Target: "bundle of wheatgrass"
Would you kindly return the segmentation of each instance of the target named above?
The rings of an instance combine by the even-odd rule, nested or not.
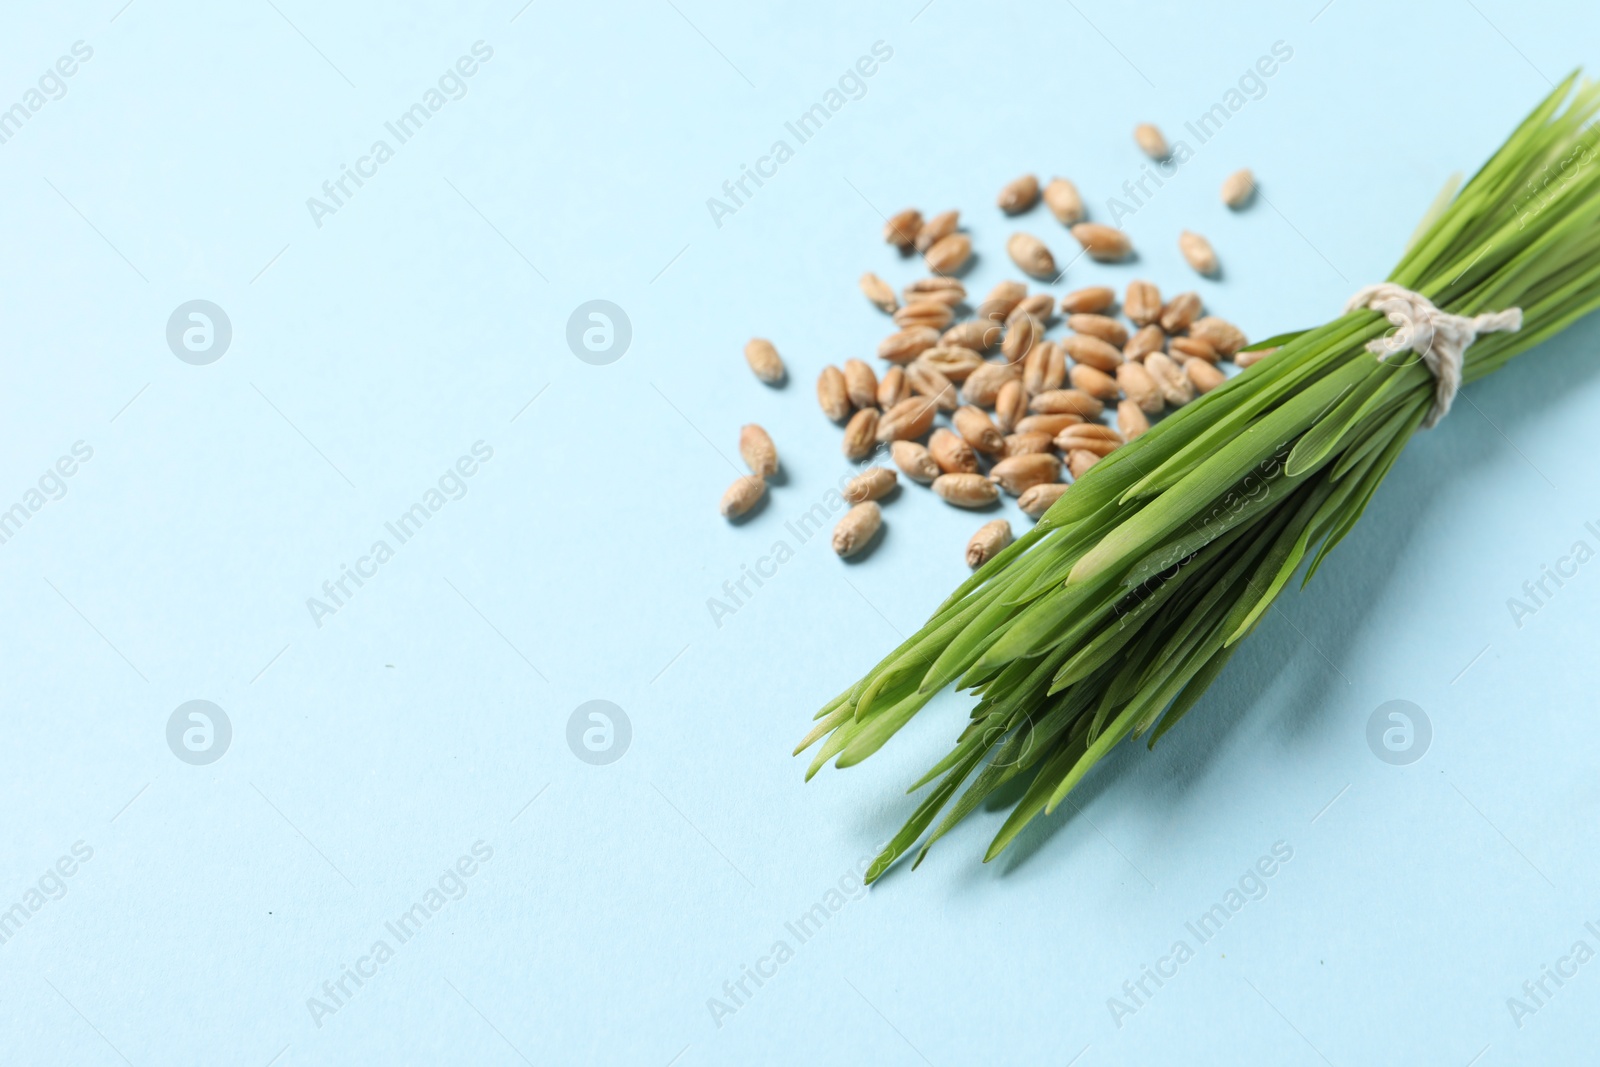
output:
[[[982,695],[951,752],[910,788],[934,787],[868,872],[874,879],[930,829],[921,854],[987,797],[1017,778],[1027,785],[985,855],[997,856],[1041,812],[1049,814],[1117,742],[1148,734],[1151,746],[1194,705],[1309,555],[1305,581],[1354,524],[1413,433],[1446,411],[1456,383],[1481,378],[1600,306],[1600,169],[1595,163],[1600,87],[1573,74],[1535,110],[1457,196],[1447,186],[1386,285],[1357,296],[1367,304],[1323,326],[1259,343],[1282,347],[1089,469],[1029,532],[963,583],[923,628],[823,710],[797,752],[826,737],[806,777],[836,755],[839,768],[864,761],[951,682]]]

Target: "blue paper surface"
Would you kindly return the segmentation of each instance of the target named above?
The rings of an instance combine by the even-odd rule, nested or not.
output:
[[[945,694],[867,765],[804,782],[792,749],[815,710],[913,630],[966,573],[961,547],[981,521],[908,484],[886,506],[882,542],[850,565],[795,524],[851,471],[811,392],[822,365],[872,354],[887,322],[855,289],[867,269],[900,286],[923,273],[880,242],[883,214],[960,208],[978,253],[969,290],[1012,277],[1005,236],[1031,231],[1066,261],[1075,246],[1044,208],[1007,220],[993,198],[1017,174],[1072,177],[1096,219],[1121,223],[1140,252],[1132,265],[1072,264],[1056,291],[1148,277],[1263,336],[1328,320],[1357,287],[1382,278],[1448,175],[1473,171],[1569,68],[1599,59],[1600,12],[1568,3],[986,4],[485,3],[461,6],[113,0],[13,10],[0,37],[0,332],[0,572],[5,744],[0,861],[0,1063],[20,1064],[630,1063],[1513,1064],[1591,1059],[1600,994],[1595,687],[1600,551],[1600,322],[1589,320],[1465,392],[1447,421],[1415,439],[1357,529],[1305,590],[1286,594],[1201,703],[1153,753],[1128,745],[998,862],[978,862],[1003,813],[984,807],[928,856],[862,892],[857,874],[916,803],[902,794],[966,721],[967,698]],[[760,512],[735,526],[715,512],[749,421],[772,432],[786,471]],[[1154,121],[1193,155],[1158,188],[1130,134]],[[740,354],[753,335],[773,338],[791,373],[781,390],[757,383]],[[1207,233],[1224,263],[1220,280],[1194,280],[1175,247],[1183,228]],[[1263,195],[1237,214],[1218,202],[1222,178],[1249,165]]]

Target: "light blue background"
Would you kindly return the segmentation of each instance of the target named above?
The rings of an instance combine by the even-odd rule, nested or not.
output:
[[[1358,528],[1306,592],[1288,594],[1204,701],[1153,755],[1129,747],[1001,862],[977,862],[1003,815],[981,810],[913,872],[899,869],[801,946],[785,931],[913,807],[900,792],[955,736],[968,702],[944,697],[867,766],[804,783],[790,750],[818,707],[910,632],[964,573],[961,546],[979,520],[906,489],[887,506],[884,543],[854,566],[812,540],[720,628],[705,605],[848,469],[810,387],[822,364],[871,353],[885,323],[854,288],[865,268],[902,284],[919,273],[879,243],[880,210],[962,208],[981,258],[968,283],[980,293],[1004,276],[1003,238],[1024,227],[1066,256],[1069,239],[1043,210],[1009,223],[992,206],[1001,183],[1025,171],[1074,177],[1095,214],[1141,163],[1128,131],[1148,119],[1176,136],[1279,39],[1294,57],[1127,227],[1142,254],[1137,266],[1073,265],[1060,289],[1143,276],[1186,287],[1176,231],[1209,233],[1226,268],[1205,299],[1256,337],[1326,320],[1357,286],[1382,278],[1445,177],[1477,166],[1557,77],[1600,56],[1593,5],[1478,1],[1207,4],[712,3],[391,5],[115,0],[10,10],[0,37],[0,105],[15,101],[78,39],[94,56],[0,151],[1,507],[81,439],[95,455],[0,551],[5,746],[0,908],[82,839],[94,856],[0,951],[0,1062],[21,1064],[631,1063],[1511,1064],[1593,1057],[1600,962],[1590,962],[1519,1029],[1505,1003],[1599,921],[1595,690],[1600,564],[1591,564],[1518,629],[1505,603],[1600,518],[1600,324],[1590,320],[1467,393],[1450,420],[1415,441]],[[335,215],[315,226],[304,203],[480,39],[494,58]],[[480,439],[494,457],[335,617],[314,626],[305,604]],[[478,840],[494,850],[468,888],[319,1028],[306,1005]],[[880,40],[894,56],[737,214],[714,226],[704,204]],[[1116,1027],[1106,1004],[1280,840],[1294,857],[1147,1005]],[[788,472],[759,516],[735,528],[715,514],[744,421],[769,427]],[[202,297],[231,316],[233,346],[210,367],[180,363],[163,339],[171,310]],[[1367,750],[1367,716],[1396,697],[1424,707],[1435,735],[1421,762],[1393,768]],[[609,367],[580,363],[563,340],[569,313],[596,297],[627,309],[633,345]],[[220,762],[193,768],[166,747],[167,716],[191,698],[226,708],[235,737]],[[571,710],[598,697],[626,709],[633,746],[609,767],[580,763],[564,740]],[[706,1004],[783,937],[796,955],[720,1028]],[[788,389],[762,388],[739,357],[751,334],[774,338],[793,372]],[[1216,201],[1223,175],[1251,165],[1267,198],[1234,216]]]

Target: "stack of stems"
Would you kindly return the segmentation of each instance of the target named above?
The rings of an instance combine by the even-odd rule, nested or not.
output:
[[[926,834],[919,856],[995,791],[1018,779],[1027,784],[987,850],[986,861],[1001,853],[1037,815],[1051,813],[1118,741],[1147,734],[1151,746],[1193,707],[1303,562],[1308,582],[1330,550],[1348,533],[1435,401],[1435,377],[1411,351],[1380,360],[1364,347],[1389,328],[1383,315],[1363,308],[1318,327],[1252,345],[1282,347],[1090,468],[1029,532],[964,581],[921,629],[821,711],[797,753],[822,740],[807,779],[832,758],[841,769],[859,763],[881,747],[940,691],[950,684],[980,695],[953,749],[909,789],[933,788],[867,872],[871,882]],[[1521,331],[1482,335],[1466,351],[1462,380],[1473,382],[1600,306],[1600,169],[1595,163],[1600,87],[1573,73],[1537,107],[1457,196],[1442,192],[1389,279],[1458,316],[1521,307]]]

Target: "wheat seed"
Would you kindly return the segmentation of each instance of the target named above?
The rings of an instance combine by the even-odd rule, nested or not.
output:
[[[1215,275],[1219,269],[1219,263],[1215,252],[1209,241],[1200,234],[1185,230],[1179,235],[1179,249],[1190,266],[1200,274],[1208,276]]]
[[[869,301],[886,313],[892,314],[898,309],[898,302],[892,288],[881,277],[871,272],[865,272],[859,280],[860,290]]]
[[[1255,190],[1255,182],[1251,169],[1243,168],[1228,176],[1221,186],[1221,197],[1224,203],[1231,208],[1239,209],[1249,202]]]
[[[1161,132],[1154,124],[1143,123],[1135,126],[1134,137],[1139,147],[1152,159],[1158,161],[1166,160],[1170,155],[1170,149],[1166,140]]]
[[[946,211],[933,216],[922,223],[915,237],[914,246],[918,252],[925,253],[944,238],[955,234],[959,226],[959,211]]]
[[[1011,433],[1018,422],[1027,415],[1027,393],[1022,382],[1013,380],[1004,384],[997,395],[994,406],[996,426],[1004,433]]]
[[[848,482],[842,494],[847,501],[853,504],[880,499],[894,489],[898,481],[896,473],[892,470],[879,466],[872,466],[863,471]]]
[[[932,459],[943,473],[975,473],[979,469],[976,455],[969,444],[952,431],[943,427],[938,427],[930,437],[927,448]]]
[[[1115,302],[1115,292],[1108,287],[1094,286],[1076,290],[1063,296],[1060,301],[1061,312],[1069,315],[1079,313],[1096,313],[1105,311]]]
[[[846,380],[841,371],[836,367],[829,365],[822,370],[817,383],[817,394],[820,405],[826,417],[835,422],[842,421],[850,414],[851,409]]]
[[[1193,400],[1195,395],[1193,385],[1176,362],[1163,352],[1152,352],[1143,360],[1143,365],[1157,384],[1166,402],[1174,407],[1180,407]]]
[[[864,549],[882,526],[882,512],[876,502],[869,500],[853,506],[835,527],[832,537],[832,548],[842,558],[853,555]]]
[[[1167,341],[1164,331],[1157,325],[1152,324],[1141,328],[1129,340],[1123,351],[1124,359],[1131,361],[1142,361],[1149,353],[1160,351]]]
[[[1226,382],[1226,376],[1211,363],[1197,357],[1191,357],[1183,363],[1183,371],[1198,393],[1202,395],[1211,391]]]
[[[975,570],[994,557],[1012,541],[1012,531],[1007,520],[999,519],[990,522],[981,527],[972,537],[967,544],[965,555],[968,566]]]
[[[1049,280],[1056,276],[1056,267],[1054,257],[1042,241],[1030,234],[1018,232],[1011,235],[1007,242],[1007,253],[1015,264],[1025,273],[1034,277]]]
[[[1069,315],[1067,322],[1068,327],[1078,333],[1097,338],[1120,350],[1126,343],[1129,335],[1126,327],[1111,317],[1098,314],[1076,313]]]
[[[724,518],[736,518],[746,513],[757,504],[766,492],[766,483],[762,477],[754,475],[746,475],[738,478],[731,484],[722,496],[719,510]]]
[[[970,257],[972,249],[970,240],[965,234],[952,233],[933,244],[924,254],[926,264],[931,269],[942,274],[954,273],[963,267]]]
[[[769,434],[760,426],[754,423],[745,425],[741,428],[738,447],[741,455],[754,474],[763,478],[772,477],[779,469],[779,460],[775,446]]]
[[[885,411],[876,429],[877,441],[884,442],[919,438],[932,427],[937,410],[935,403],[929,398],[918,396],[909,396]]]
[[[989,479],[1010,495],[1017,496],[1035,485],[1059,481],[1061,469],[1060,460],[1053,454],[1044,452],[1024,454],[1001,459],[991,468]]]
[[[916,442],[907,440],[895,440],[890,444],[891,456],[896,465],[911,479],[921,484],[930,485],[942,472],[926,447]]]
[[[1040,518],[1060,497],[1069,488],[1065,483],[1056,482],[1036,485],[1025,491],[1017,500],[1019,509],[1034,519]]]
[[[1091,257],[1098,261],[1113,262],[1126,258],[1132,250],[1131,239],[1123,232],[1110,226],[1094,223],[1079,223],[1071,227],[1071,233]]]
[[[996,501],[999,496],[999,488],[982,475],[975,473],[945,473],[933,482],[932,489],[940,498],[953,505],[970,508],[984,507]]]
[[[1031,174],[1027,174],[1013,180],[1003,187],[997,199],[997,206],[1007,214],[1016,214],[1029,210],[1038,201],[1040,190],[1037,178]]]
[[[771,342],[761,338],[753,338],[745,345],[744,352],[748,364],[759,380],[770,385],[782,384],[786,375],[785,365]]]
[[[905,364],[913,360],[924,351],[937,345],[940,339],[939,331],[930,327],[914,326],[902,330],[885,338],[878,346],[877,354],[881,358],[893,363]]]
[[[1071,226],[1081,221],[1084,216],[1084,207],[1082,199],[1075,185],[1067,179],[1056,177],[1047,184],[1043,192],[1043,198],[1047,206],[1056,219],[1064,225]]]
[[[914,208],[908,208],[896,214],[886,221],[884,229],[885,242],[894,246],[904,253],[911,249],[923,225],[923,218],[920,211]]]
[[[1127,441],[1135,440],[1150,428],[1148,418],[1141,406],[1132,399],[1125,399],[1118,404],[1116,416],[1117,427]]]
[[[1202,301],[1198,294],[1192,291],[1179,294],[1167,303],[1160,313],[1159,323],[1164,331],[1170,334],[1180,332],[1189,328],[1199,315],[1202,309]]]

